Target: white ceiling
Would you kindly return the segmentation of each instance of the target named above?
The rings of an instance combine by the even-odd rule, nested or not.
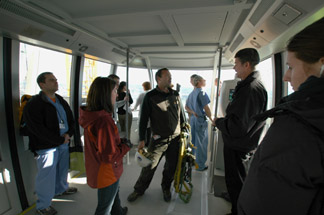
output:
[[[263,35],[254,33],[267,23],[267,17],[272,17],[273,12],[288,1],[278,0],[80,0],[0,0],[0,29],[3,34],[12,36],[28,42],[41,44],[45,42],[53,44],[63,48],[72,50],[75,54],[85,55],[117,64],[125,64],[126,59],[125,55],[126,50],[130,50],[130,60],[133,66],[147,66],[152,68],[167,67],[171,68],[210,69],[215,69],[218,61],[217,56],[218,49],[222,47],[223,64],[231,65],[227,60],[234,54],[228,50],[238,37],[240,33],[244,38],[238,47],[251,46],[248,38],[253,36],[255,41],[261,43],[261,48],[271,42]],[[296,8],[302,10],[302,16],[324,4],[322,0],[309,0],[309,4],[303,8],[299,8],[306,3],[301,0],[289,2]],[[277,25],[278,20],[272,18],[270,23],[274,26],[278,26],[280,31],[274,34],[275,30],[270,29],[267,35],[274,39],[289,27],[289,25]],[[245,24],[249,18],[258,11],[262,12],[259,17],[261,21],[254,26]],[[10,5],[14,9],[7,9]],[[232,51],[236,51],[235,46]],[[85,50],[80,49],[83,46]]]

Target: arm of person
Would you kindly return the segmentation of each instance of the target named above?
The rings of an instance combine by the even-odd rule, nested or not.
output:
[[[193,115],[197,117],[197,114],[186,105],[185,108],[186,111],[191,115]]]
[[[118,100],[120,101],[116,101],[116,107],[119,108],[125,105],[126,101],[124,100]]]
[[[111,119],[111,121],[103,119],[98,126],[99,127],[97,135],[98,149],[97,154],[99,158],[102,162],[108,163],[112,163],[123,158],[123,156],[131,149],[125,144],[121,144],[121,142],[120,138],[116,138],[116,132],[118,132],[115,127],[116,127]]]
[[[205,105],[204,108],[205,112],[207,116],[210,120],[211,121],[213,121],[211,117],[213,117],[211,115],[211,111],[209,107],[209,105]]]
[[[138,147],[138,151],[139,151],[144,148],[145,144],[145,141],[143,140],[141,141],[139,141]]]
[[[144,97],[141,109],[140,117],[139,128],[139,140],[144,142],[146,134],[147,125],[149,120],[149,117],[151,113],[151,107],[148,94],[147,93]]]
[[[253,95],[248,95],[248,93],[243,93],[237,94],[231,103],[226,110],[227,114],[224,118],[218,118],[215,120],[215,124],[218,129],[225,134],[232,137],[241,137],[247,134],[250,128],[252,128],[252,122],[255,122],[251,118],[255,114],[253,110],[255,109],[254,105]]]
[[[144,93],[140,94],[136,101],[135,105],[133,109],[134,110],[136,110],[139,105],[141,105],[141,104],[143,100],[144,94],[142,94]]]
[[[211,115],[211,111],[209,107],[210,100],[208,96],[205,92],[201,91],[199,94],[197,100],[198,98],[198,104],[202,106],[199,107],[203,107],[204,111],[208,118],[212,121]]]
[[[129,103],[130,105],[133,104],[133,100],[131,94],[129,92],[128,96],[129,94]]]

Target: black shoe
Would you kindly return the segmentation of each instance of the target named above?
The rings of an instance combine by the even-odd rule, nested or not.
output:
[[[170,190],[163,190],[163,197],[165,202],[170,202],[171,200],[171,194]]]
[[[229,195],[230,194],[226,192],[222,192],[220,195],[220,197],[224,199],[229,202],[231,202],[231,200]]]
[[[129,195],[127,199],[129,202],[133,202],[134,201],[139,197],[143,195],[143,194],[138,193],[135,191],[133,192]]]
[[[53,215],[57,214],[57,212],[52,206],[48,206],[50,207],[44,209],[36,210],[36,215]]]
[[[120,210],[122,211],[122,215],[126,215],[128,211],[128,208],[126,207],[124,207]]]
[[[76,193],[77,192],[77,188],[73,187],[69,187],[67,190],[62,193],[55,195],[55,197],[66,195],[70,195]]]

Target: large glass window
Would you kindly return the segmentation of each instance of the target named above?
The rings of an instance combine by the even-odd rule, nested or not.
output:
[[[170,72],[172,76],[172,84],[174,85],[174,89],[176,89],[176,85],[178,84],[181,86],[180,91],[180,92],[182,103],[184,106],[186,103],[186,101],[189,95],[192,91],[193,90],[193,86],[191,85],[190,80],[191,75],[196,74],[202,76],[206,81],[206,85],[204,89],[203,89],[207,94],[210,99],[211,91],[211,87],[213,83],[212,76],[213,78],[213,71],[211,70],[193,70],[195,71],[189,70],[170,70]]]
[[[221,71],[220,82],[222,82],[228,80],[233,80],[235,77],[236,73],[234,69],[222,69]]]
[[[143,82],[150,81],[149,76],[148,70],[144,68],[129,68],[129,81],[128,86],[129,84],[129,90],[134,102],[133,105],[134,106],[139,95],[141,93],[144,91],[142,86]],[[118,67],[116,73],[120,78],[120,81],[125,81],[126,83],[126,67]]]
[[[84,64],[83,78],[82,85],[82,103],[84,103],[86,102],[86,98],[88,94],[91,84],[96,77],[107,77],[110,73],[111,68],[111,64],[106,63],[98,61],[93,60],[86,58]]]
[[[20,97],[25,94],[33,95],[37,94],[40,90],[36,80],[39,74],[46,72],[52,72],[57,79],[59,85],[59,89],[57,93],[63,97],[69,104],[70,96],[70,76],[71,70],[72,56],[67,54],[43,48],[38,47],[23,43],[20,43],[19,74],[19,89]]]
[[[268,94],[268,100],[267,109],[269,109],[273,107],[273,71],[272,58],[269,58],[259,63],[256,68],[260,73],[261,79]]]

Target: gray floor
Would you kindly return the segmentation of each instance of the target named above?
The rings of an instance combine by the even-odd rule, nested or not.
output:
[[[210,214],[215,215],[222,215],[230,212],[230,203],[226,202],[224,199],[216,197],[212,194],[208,193],[207,182],[207,171],[201,172],[193,170],[192,181],[194,186],[193,190],[193,194],[189,203],[184,203],[173,190],[172,201],[169,203],[164,202],[160,185],[162,176],[163,162],[165,161],[161,161],[150,186],[142,197],[132,203],[127,202],[127,196],[133,191],[133,187],[139,175],[141,168],[135,164],[133,157],[135,148],[130,152],[130,164],[127,165],[126,158],[124,162],[124,172],[120,180],[120,197],[123,206],[127,206],[129,211],[127,215],[142,215],[146,214],[161,215],[165,214],[176,215],[206,215]],[[61,197],[53,200],[52,206],[58,211],[58,215],[74,214],[87,215],[94,214],[97,202],[96,189],[91,189],[86,183],[86,179],[85,175],[78,176],[80,177],[70,179],[70,186],[78,187],[78,191],[75,195]],[[217,177],[215,183],[216,193],[224,189],[223,177]],[[35,214],[35,205],[28,209],[22,214]]]

